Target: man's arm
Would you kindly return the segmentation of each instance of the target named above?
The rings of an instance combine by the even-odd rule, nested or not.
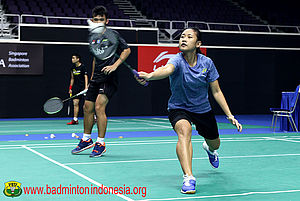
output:
[[[113,64],[119,66],[120,65],[125,61],[130,54],[131,53],[131,49],[129,48],[125,49],[124,49],[120,55],[120,56],[116,62]]]
[[[102,72],[106,73],[104,74],[109,74],[117,69],[127,58],[130,54],[131,52],[130,48],[126,48],[128,49],[124,49],[117,60],[116,61],[113,65],[104,67],[102,70]]]
[[[69,88],[69,94],[72,94],[72,89],[74,82],[74,77],[72,72],[71,71],[71,76]]]
[[[85,89],[89,88],[88,87],[88,75],[84,75],[85,81]]]
[[[94,79],[93,78],[95,67],[95,58],[94,56],[92,64],[92,68],[91,79],[90,80]]]

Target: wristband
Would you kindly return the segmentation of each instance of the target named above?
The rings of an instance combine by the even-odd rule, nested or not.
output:
[[[72,85],[70,85],[69,88],[70,91],[72,89]]]

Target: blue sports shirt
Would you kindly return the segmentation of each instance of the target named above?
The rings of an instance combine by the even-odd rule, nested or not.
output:
[[[175,68],[174,72],[169,76],[170,82],[171,96],[168,103],[168,110],[175,109],[183,109],[195,113],[205,113],[210,111],[211,107],[208,98],[208,93],[209,83],[214,81],[218,79],[219,75],[213,61],[209,58],[201,54],[197,54],[197,63],[194,67],[190,67],[184,57],[182,53],[178,53],[168,61],[168,64],[174,64]]]

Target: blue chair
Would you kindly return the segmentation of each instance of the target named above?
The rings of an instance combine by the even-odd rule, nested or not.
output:
[[[290,109],[276,108],[270,108],[270,110],[273,114],[272,122],[272,126],[271,126],[274,130],[275,131],[277,119],[277,117],[287,117],[291,126],[292,127],[294,131],[298,132],[298,130],[296,126],[295,122],[292,116],[292,114],[295,110],[297,103],[297,102],[299,98],[300,90],[300,86],[299,84],[295,91],[293,97]],[[275,124],[273,127],[274,121],[274,117],[275,119]]]

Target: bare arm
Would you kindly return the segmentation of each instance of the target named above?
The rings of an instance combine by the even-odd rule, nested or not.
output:
[[[131,49],[129,48],[125,49],[124,49],[120,55],[120,56],[116,62],[113,64],[116,65],[118,67],[120,65],[125,61],[130,54],[131,53]]]
[[[85,81],[85,89],[89,88],[88,87],[88,76],[86,75],[84,75]]]
[[[219,85],[218,80],[215,81],[210,83],[210,85],[211,91],[216,101],[222,109],[227,116],[227,119],[231,121],[231,123],[237,127],[238,131],[242,132],[242,126],[234,117],[231,112],[224,96],[221,90]]]
[[[140,77],[145,79],[146,80],[158,80],[163,79],[169,76],[174,72],[175,68],[173,64],[168,64],[164,66],[159,68],[153,72],[149,73],[141,72],[139,72],[139,75]]]
[[[69,90],[69,94],[72,94],[72,87],[74,83],[74,77],[72,72],[71,71],[71,76]]]
[[[92,81],[93,77],[95,68],[95,56],[92,63],[92,68],[91,79]]]
[[[109,74],[117,69],[127,58],[130,54],[131,52],[130,48],[126,48],[128,49],[124,49],[117,60],[116,61],[113,65],[104,67],[102,70],[102,72],[106,73],[104,74]]]

